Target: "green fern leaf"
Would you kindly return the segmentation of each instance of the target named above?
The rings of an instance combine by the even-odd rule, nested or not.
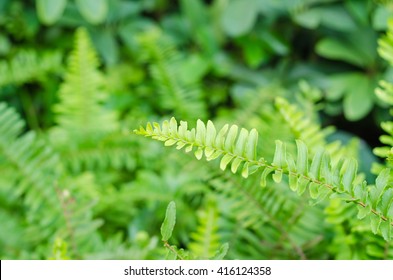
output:
[[[211,202],[207,208],[199,213],[199,214],[197,231],[191,234],[192,241],[189,245],[190,251],[197,256],[203,259],[207,259],[215,256],[220,248],[220,244],[219,242],[220,238],[217,232],[218,228],[218,213],[216,208]],[[225,252],[221,252],[221,255],[225,253]]]
[[[336,164],[332,164],[329,154],[321,148],[318,148],[311,162],[307,163],[307,146],[299,140],[297,142],[299,162],[294,162],[292,155],[286,151],[285,144],[280,141],[276,141],[276,149],[272,163],[266,162],[263,158],[255,160],[244,155],[255,154],[255,151],[247,152],[248,147],[244,144],[249,133],[242,129],[239,137],[237,125],[233,125],[229,130],[227,125],[222,128],[216,137],[215,141],[209,138],[209,143],[215,143],[215,145],[206,146],[206,128],[198,119],[197,128],[185,131],[185,137],[174,138],[165,127],[167,122],[163,123],[162,130],[158,124],[154,124],[154,130],[149,133],[144,128],[133,131],[138,134],[165,142],[169,140],[186,143],[191,151],[194,148],[202,151],[209,147],[209,153],[217,153],[221,156],[220,169],[225,170],[228,164],[232,162],[231,172],[236,173],[241,162],[246,166],[246,171],[241,172],[244,177],[248,177],[248,165],[255,165],[255,172],[261,170],[260,185],[266,186],[266,177],[274,171],[273,178],[276,182],[281,182],[283,175],[289,176],[291,188],[301,194],[308,188],[311,196],[318,203],[333,193],[345,200],[360,205],[359,218],[367,215],[371,216],[371,225],[374,232],[379,232],[380,223],[389,223],[389,227],[393,226],[389,222],[392,216],[386,216],[378,210],[381,206],[381,199],[385,194],[387,185],[390,181],[390,171],[386,170],[379,175],[377,179],[376,187],[368,189],[367,183],[358,183],[356,178],[357,164],[353,159],[347,159],[343,164],[341,160]],[[199,160],[203,156],[203,152],[197,152],[196,156]],[[384,209],[392,207],[385,202]],[[193,136],[198,134],[198,140]],[[209,124],[211,130],[213,125]],[[254,149],[257,147],[252,145]]]
[[[5,86],[10,84],[14,85],[18,85],[37,80],[45,74],[59,72],[62,68],[62,55],[59,51],[55,51],[40,53],[34,50],[20,50],[10,61],[0,61],[0,87]]]
[[[106,110],[102,105],[106,98],[104,87],[105,80],[102,74],[98,69],[99,63],[96,52],[93,48],[86,30],[81,28],[76,31],[74,48],[69,57],[67,71],[65,75],[65,80],[60,89],[59,94],[60,103],[56,104],[54,107],[55,116],[58,126],[55,130],[57,134],[62,134],[55,140],[58,141],[65,138],[67,143],[67,139],[72,139],[73,142],[83,139],[94,139],[98,136],[103,135],[114,131],[118,128],[117,117],[114,112]]]

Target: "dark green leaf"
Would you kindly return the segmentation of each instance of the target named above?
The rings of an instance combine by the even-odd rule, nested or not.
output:
[[[322,40],[317,44],[316,49],[317,53],[323,57],[331,59],[340,60],[362,67],[366,65],[366,63],[363,58],[359,53],[353,51],[352,49],[348,48],[348,43],[344,41],[340,41],[336,39],[327,38]]]

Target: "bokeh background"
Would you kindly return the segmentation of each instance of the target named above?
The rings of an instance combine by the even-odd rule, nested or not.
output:
[[[389,19],[393,13],[393,1],[333,0],[128,0],[0,0],[0,259],[164,259],[168,254],[160,239],[160,228],[169,201],[176,201],[177,221],[170,243],[186,250],[189,258],[212,258],[224,243],[230,244],[226,259],[392,259],[392,244],[371,233],[368,225],[356,219],[356,208],[333,200],[310,206],[308,197],[292,193],[285,182],[261,189],[257,179],[246,179],[220,171],[215,162],[196,161],[193,157],[132,134],[132,130],[151,121],[161,121],[173,116],[193,126],[197,119],[214,121],[217,126],[228,123],[259,130],[260,135],[259,152],[268,159],[273,156],[275,139],[291,142],[302,135],[285,116],[285,112],[297,110],[324,144],[341,142],[347,154],[357,158],[364,177],[372,181],[382,161],[380,148],[381,122],[389,120],[389,107],[374,94],[380,80],[392,81],[392,70],[378,53],[378,40],[387,32]],[[289,104],[276,105],[276,97],[283,97]]]

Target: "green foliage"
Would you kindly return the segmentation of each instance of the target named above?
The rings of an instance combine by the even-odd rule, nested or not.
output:
[[[71,170],[79,171],[85,168],[106,168],[110,166],[121,167],[121,166],[132,167],[133,163],[128,147],[130,142],[124,140],[116,114],[104,107],[108,97],[105,88],[105,79],[103,75],[98,69],[99,64],[97,56],[85,29],[77,29],[74,48],[69,57],[67,71],[64,76],[64,83],[60,86],[59,95],[60,102],[54,105],[55,118],[57,125],[52,129],[51,137],[58,149],[63,150],[64,158]],[[97,140],[101,142],[99,150],[96,146]],[[74,143],[70,150],[69,144],[70,140]]]
[[[47,52],[40,54],[33,50],[20,50],[10,61],[6,62],[7,61],[0,62],[0,71],[1,75],[0,82],[0,87],[3,87],[7,85],[13,84],[17,85],[33,81],[38,80],[45,75],[52,72],[59,72],[61,69],[61,63],[62,57],[60,52],[56,51]]]
[[[393,145],[393,137],[392,121],[386,121],[381,123],[382,129],[390,135],[384,135],[380,137],[380,141],[384,144],[386,144],[389,146],[375,148],[374,153],[380,157],[387,158],[389,166],[392,158],[392,154],[391,149]],[[392,54],[393,55],[392,43],[393,33],[393,22],[389,20],[389,28],[388,32],[385,36],[380,39],[379,44],[379,48],[378,50],[381,56],[393,66]],[[378,97],[383,101],[391,107],[393,104],[392,95],[393,97],[393,89],[392,84],[385,80],[381,80],[379,84],[381,87],[376,88],[375,92]],[[390,110],[390,114],[392,115],[392,110]]]
[[[392,259],[392,126],[390,122],[392,41],[391,6],[388,1],[316,0],[278,1],[274,0],[226,1],[180,0],[178,5],[168,0],[14,1],[0,1],[0,218],[0,257],[4,259],[343,259]],[[148,120],[161,125],[150,124],[137,132],[189,152],[185,155],[161,148],[157,142],[134,136],[129,131]],[[381,123],[386,135],[381,136],[382,148],[377,140]],[[386,161],[379,161],[371,154],[373,150]],[[190,160],[193,156],[210,162]],[[198,118],[196,128],[188,127]],[[378,52],[388,63],[378,58]]]
[[[197,115],[205,116],[205,107],[202,101],[202,93],[195,79],[183,74],[187,66],[181,57],[180,53],[176,50],[174,45],[170,42],[168,38],[163,37],[158,30],[151,30],[139,38],[140,43],[146,51],[147,62],[151,64],[150,69],[150,73],[157,86],[160,97],[160,104],[163,109],[172,111],[186,119],[195,117]]]
[[[37,246],[47,239],[57,235],[68,240],[73,247],[73,257],[78,257],[77,247],[83,246],[87,247],[91,244],[86,237],[92,238],[91,233],[101,223],[93,220],[90,209],[90,204],[83,205],[76,204],[75,201],[83,200],[80,194],[77,198],[73,194],[74,190],[72,186],[68,186],[71,182],[60,177],[64,169],[57,153],[42,139],[32,132],[27,133],[20,136],[24,124],[13,110],[2,104],[0,111],[2,137],[1,160],[1,166],[5,179],[2,183],[2,200],[10,196],[9,207],[20,200],[18,204],[23,210],[14,223],[23,225],[24,218],[29,222],[22,232],[22,236],[25,236],[26,247]],[[43,253],[39,248],[36,254]],[[78,237],[78,242],[73,238]],[[72,184],[78,184],[75,180]],[[25,248],[19,250],[27,250]]]
[[[218,258],[217,254],[225,256],[223,252],[219,253],[220,245],[220,238],[218,234],[218,214],[217,207],[211,202],[204,211],[199,212],[198,222],[198,226],[195,232],[191,234],[192,241],[188,246],[190,250],[193,254],[198,256],[203,259],[213,258]]]
[[[51,258],[48,259],[55,260],[67,260],[71,259],[67,256],[67,247],[68,247],[66,242],[63,241],[65,240],[60,239],[56,239],[53,246],[53,254]]]
[[[224,258],[228,250],[228,244],[226,243],[219,247],[218,238],[216,234],[217,224],[217,214],[215,209],[211,204],[208,208],[206,212],[201,212],[200,224],[196,232],[192,234],[194,242],[190,243],[190,252],[186,251],[183,249],[177,249],[177,247],[169,244],[168,240],[171,236],[175,225],[176,215],[176,204],[172,200],[168,205],[166,212],[165,218],[161,226],[162,241],[167,249],[167,254],[166,259],[207,259],[211,257],[216,260],[220,260]]]
[[[104,81],[102,75],[98,70],[98,60],[95,51],[92,47],[86,31],[80,28],[76,33],[75,44],[73,52],[69,56],[67,71],[64,76],[65,82],[60,86],[59,96],[60,102],[54,108],[56,115],[56,121],[60,129],[63,131],[61,136],[66,142],[75,137],[82,136],[75,134],[82,132],[84,137],[96,137],[113,131],[117,128],[116,115],[112,112],[105,110],[101,104],[106,98],[106,94],[103,89]],[[64,135],[67,131],[71,135]]]
[[[176,217],[176,206],[174,202],[172,200],[168,206],[166,212],[165,218],[163,223],[161,227],[161,231],[162,239],[164,242],[167,242],[171,236],[172,234],[173,229],[175,225]]]
[[[62,15],[66,6],[67,2],[67,0],[62,0],[54,2],[53,1],[43,0],[37,0],[36,3],[38,16],[42,22],[48,25],[50,25],[56,22]]]
[[[108,5],[107,0],[103,0],[93,1],[89,0],[85,1],[80,0],[76,0],[76,4],[79,10],[82,15],[89,23],[94,24],[99,24],[103,22],[106,18],[108,11]]]
[[[220,162],[220,167],[223,171],[231,162],[231,172],[236,173],[242,163],[241,174],[245,178],[256,172],[261,173],[260,186],[266,186],[267,175],[274,172],[272,178],[276,183],[280,183],[284,174],[288,175],[290,188],[301,196],[308,189],[311,198],[321,201],[333,193],[344,200],[358,205],[358,218],[369,217],[373,233],[380,232],[386,240],[391,240],[391,234],[393,210],[392,189],[388,186],[390,179],[390,169],[385,169],[376,180],[375,187],[368,188],[366,181],[357,182],[357,162],[353,159],[346,159],[333,165],[327,152],[321,149],[317,151],[310,161],[307,146],[301,141],[297,140],[297,158],[286,151],[285,144],[277,139],[273,162],[269,163],[263,158],[256,159],[256,149],[258,134],[254,128],[249,132],[243,127],[238,135],[238,126],[232,125],[228,130],[228,125],[223,126],[220,130],[216,130],[214,124],[209,120],[206,126],[202,121],[198,120],[196,128],[188,129],[188,123],[181,121],[179,126],[173,117],[170,121],[164,121],[161,126],[157,123],[148,123],[146,128],[140,127],[135,133],[165,142],[165,146],[177,145],[177,149],[184,148],[186,152],[191,152],[195,148],[194,155],[198,160],[205,156],[208,161],[221,157]]]

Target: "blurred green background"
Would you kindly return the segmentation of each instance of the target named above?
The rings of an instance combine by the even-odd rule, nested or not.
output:
[[[284,97],[317,125],[338,127],[326,141],[341,140],[359,161],[365,178],[374,179],[370,166],[378,160],[371,150],[380,145],[380,122],[389,118],[388,107],[374,95],[379,80],[392,81],[392,69],[378,56],[378,39],[386,32],[389,17],[393,15],[393,1],[319,0],[78,0],[0,0],[0,159],[0,259],[164,259],[167,253],[160,239],[160,228],[168,203],[173,199],[177,206],[177,221],[171,243],[187,250],[193,258],[211,258],[223,243],[229,243],[227,259],[370,259],[393,258],[392,246],[370,232],[367,227],[352,218],[357,216],[350,208],[337,206],[334,201],[310,207],[307,197],[298,197],[289,190],[285,183],[261,191],[254,181],[219,172],[214,163],[198,162],[187,156],[163,148],[158,144],[131,134],[132,130],[149,121],[159,121],[173,117],[194,123],[197,119],[212,120],[217,124],[232,123],[249,129],[257,128],[263,140],[259,150],[268,158],[274,154],[274,139],[289,141],[297,138],[280,117],[274,103],[276,96]]]

